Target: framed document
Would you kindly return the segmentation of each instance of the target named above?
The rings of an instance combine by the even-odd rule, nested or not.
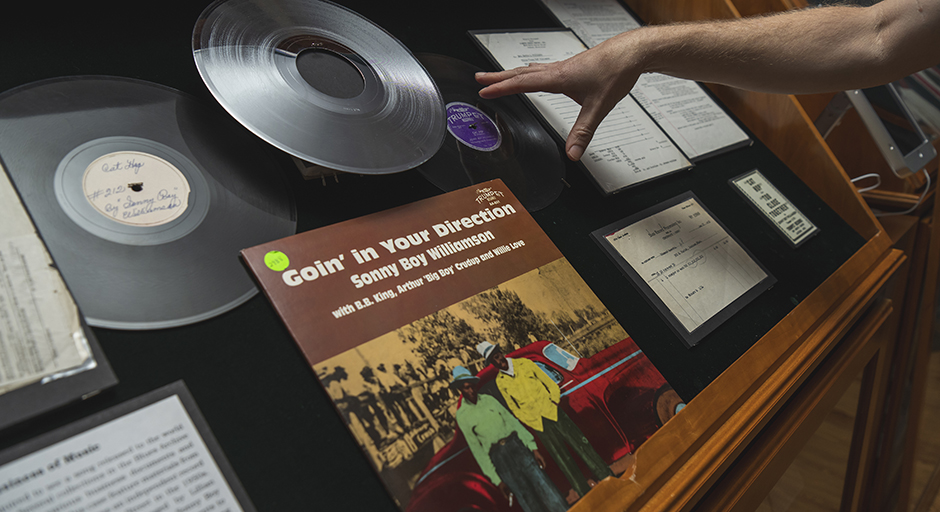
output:
[[[28,510],[32,512],[48,512],[68,510],[146,510],[150,511],[211,510],[222,512],[254,512],[253,507],[182,381],[177,382],[19,445],[0,453],[0,510]]]
[[[688,192],[593,232],[592,236],[622,271],[657,309],[662,317],[690,348],[776,281],[772,276],[704,206],[692,192]]]
[[[66,284],[4,169],[0,166],[0,249],[0,412],[0,430],[71,402],[83,399],[116,384],[117,379],[94,334],[88,327]]]

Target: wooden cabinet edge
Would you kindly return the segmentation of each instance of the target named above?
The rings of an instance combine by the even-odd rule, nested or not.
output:
[[[602,482],[570,510],[681,511],[691,506],[708,490],[865,312],[887,280],[906,260],[902,251],[888,250],[870,267],[858,269],[857,260],[866,260],[866,253],[879,248],[881,244],[870,242],[738,360],[636,451],[636,473]],[[818,308],[819,296],[830,296],[829,308]]]

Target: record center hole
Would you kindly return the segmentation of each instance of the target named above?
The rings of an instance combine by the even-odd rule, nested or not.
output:
[[[143,183],[141,182],[139,183],[129,183],[128,186],[131,190],[135,192],[139,192],[142,191],[143,187]]]
[[[309,48],[300,52],[297,57],[295,63],[302,78],[312,87],[332,97],[347,99],[355,97],[363,92],[365,84],[364,78],[358,68],[344,55],[328,50]]]

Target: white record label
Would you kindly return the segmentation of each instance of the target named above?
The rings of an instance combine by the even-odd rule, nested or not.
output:
[[[181,171],[165,160],[147,153],[132,151],[122,151],[106,154],[96,159],[86,168],[83,179],[83,190],[86,198],[99,213],[121,224],[132,226],[159,226],[173,221],[186,211],[189,199],[190,185]]]

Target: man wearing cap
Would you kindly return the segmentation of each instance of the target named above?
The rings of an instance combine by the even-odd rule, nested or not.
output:
[[[492,364],[499,369],[496,384],[512,414],[524,424],[532,428],[577,493],[583,497],[590,489],[590,485],[568,450],[566,444],[584,461],[598,481],[613,475],[609,467],[597,453],[577,426],[559,405],[561,399],[559,386],[533,362],[525,358],[506,358],[499,347],[487,342],[477,344],[477,350],[484,358],[484,365]]]
[[[513,495],[517,500],[525,512],[549,511],[558,512],[567,510],[568,506],[554,485],[543,472],[544,460],[538,451],[535,439],[493,396],[475,392],[479,378],[474,376],[463,366],[455,366],[451,385],[461,393],[463,399],[456,413],[457,424],[464,436],[472,454],[485,475],[512,501]]]

